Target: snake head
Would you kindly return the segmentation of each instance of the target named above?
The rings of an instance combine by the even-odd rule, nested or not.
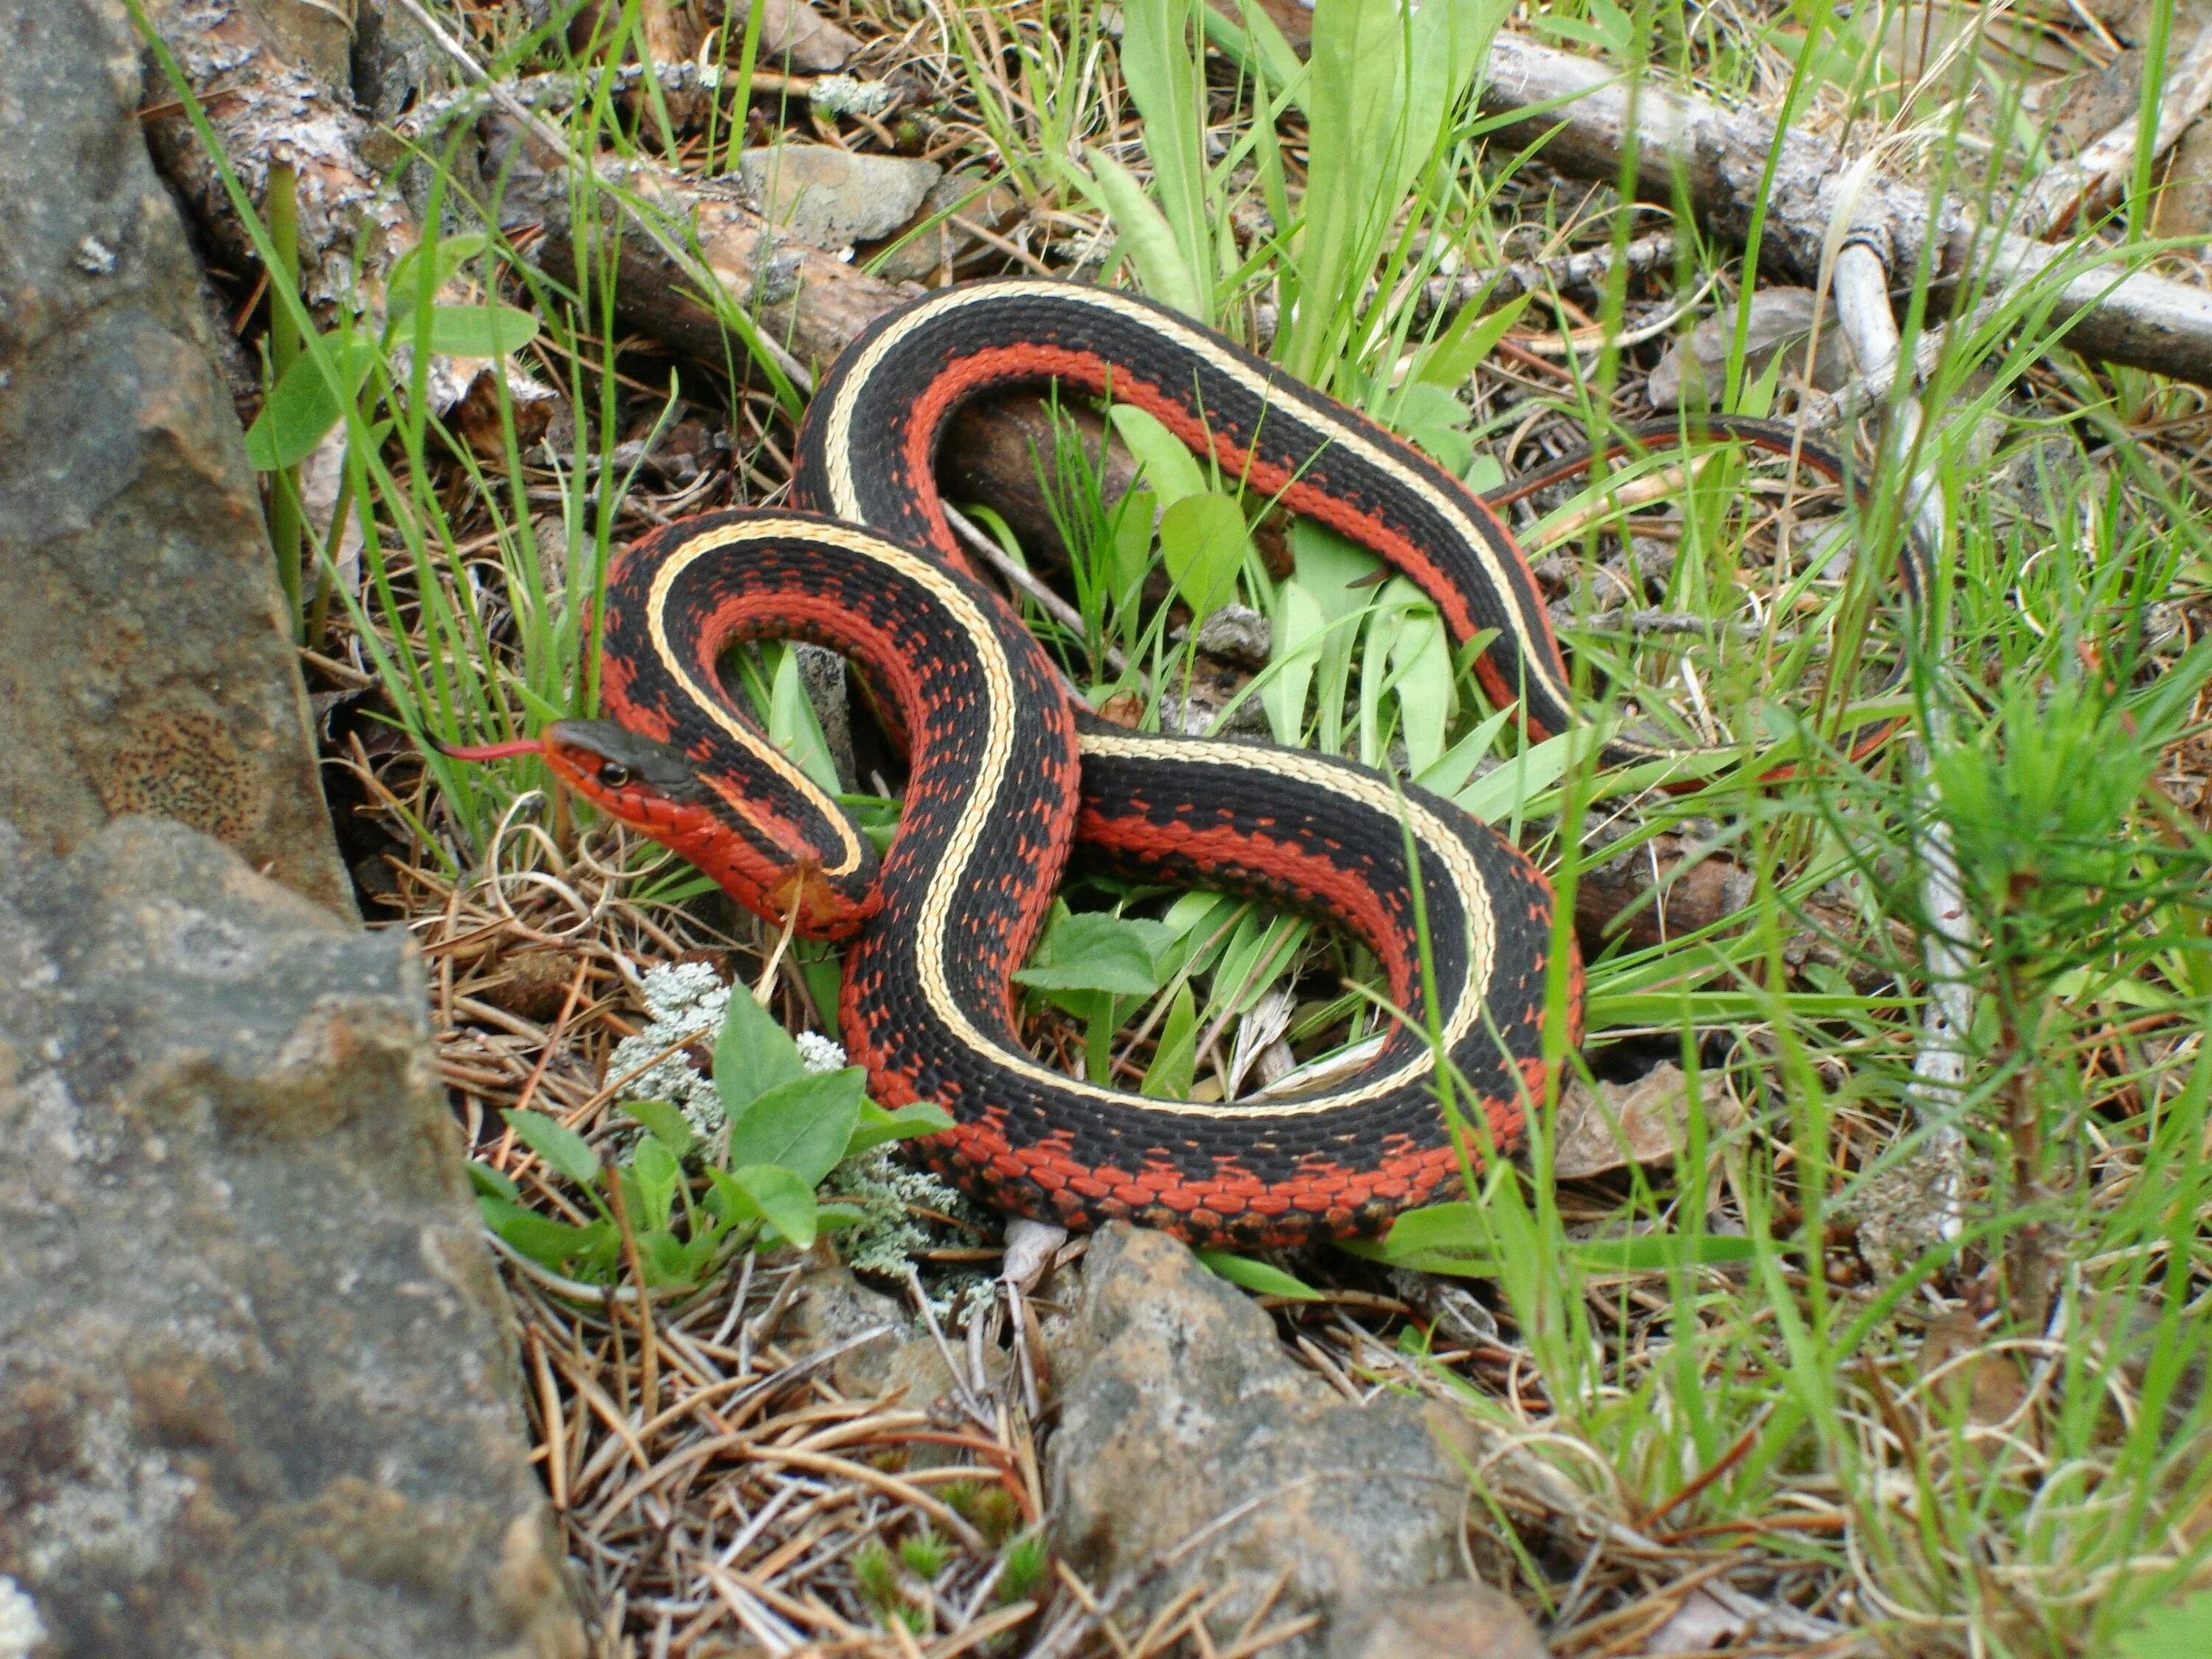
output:
[[[804,835],[704,775],[698,763],[683,750],[605,720],[562,720],[548,725],[537,738],[480,746],[435,745],[448,758],[483,762],[530,755],[541,758],[561,781],[602,811],[670,848],[713,878],[736,902],[780,927],[790,924],[801,937],[834,940],[849,939],[880,905],[872,853],[852,867],[832,870]]]

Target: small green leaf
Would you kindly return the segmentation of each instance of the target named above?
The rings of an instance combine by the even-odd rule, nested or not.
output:
[[[807,1075],[769,1089],[731,1121],[729,1160],[732,1165],[775,1164],[794,1172],[811,1189],[842,1158],[859,1119],[866,1073],[858,1067],[849,1067],[835,1073]]]
[[[489,238],[480,232],[438,237],[434,242],[419,243],[394,262],[386,277],[386,317],[395,320],[408,315],[416,302],[421,276],[420,263],[426,252],[434,249],[435,264],[428,290],[434,295],[441,290],[469,259],[477,257],[489,246]]]
[[[771,1014],[754,1000],[747,987],[740,982],[732,986],[725,1019],[714,1051],[714,1080],[726,1115],[734,1120],[756,1099],[773,1088],[807,1075],[795,1043]]]
[[[1201,322],[1209,322],[1202,280],[1188,264],[1172,227],[1132,173],[1109,155],[1094,149],[1085,152],[1091,171],[1088,175],[1074,172],[1081,188],[1106,212],[1147,292],[1154,298]]]
[[[1161,516],[1158,538],[1166,570],[1196,618],[1202,619],[1234,597],[1236,580],[1249,541],[1243,516],[1237,503],[1224,496],[1209,493],[1183,498],[1167,507]]]
[[[479,1209],[488,1226],[506,1243],[528,1258],[554,1271],[564,1271],[571,1263],[587,1262],[602,1268],[611,1265],[619,1245],[618,1235],[611,1222],[601,1221],[582,1227],[559,1222],[494,1197],[479,1198]]]
[[[683,1178],[681,1165],[676,1156],[657,1139],[649,1137],[637,1144],[630,1167],[640,1197],[643,1226],[647,1229],[666,1229],[672,1215],[676,1191]]]
[[[312,350],[295,359],[270,390],[262,410],[245,434],[249,464],[260,471],[281,471],[296,465],[311,454],[342,418],[343,406]],[[325,352],[349,400],[356,394],[374,356],[373,344],[363,337],[324,336]]]
[[[536,319],[528,312],[502,305],[462,306],[434,306],[428,313],[428,349],[436,355],[469,358],[495,358],[519,350],[533,340],[539,330]]]
[[[1194,1046],[1197,1024],[1195,1001],[1188,981],[1179,987],[1164,1018],[1153,1059],[1141,1080],[1140,1093],[1154,1098],[1188,1099],[1194,1082]]]
[[[860,1103],[859,1118],[845,1148],[844,1157],[848,1158],[890,1141],[938,1133],[954,1126],[952,1118],[939,1106],[930,1102],[912,1102],[892,1112],[864,1097]]]
[[[1173,939],[1160,924],[1097,911],[1063,914],[1048,932],[1036,964],[1017,971],[1015,980],[1035,989],[1060,991],[1099,991],[1127,995],[1146,995],[1159,988],[1164,978],[1158,969],[1159,957]]]
[[[1533,296],[1526,292],[1493,312],[1480,315],[1476,307],[1468,307],[1424,356],[1417,374],[1420,381],[1449,389],[1462,386],[1524,312]]]
[[[485,1164],[472,1160],[465,1166],[471,1183],[479,1194],[495,1197],[514,1204],[520,1201],[520,1188],[510,1178]]]
[[[1267,1263],[1226,1251],[1200,1249],[1195,1253],[1199,1260],[1212,1271],[1232,1283],[1255,1292],[1302,1301],[1320,1301],[1321,1293],[1291,1274]]]
[[[789,1169],[775,1165],[752,1165],[709,1172],[715,1188],[723,1193],[735,1218],[763,1218],[796,1248],[811,1249],[817,1230],[817,1209],[811,1185]]]
[[[656,1100],[638,1100],[623,1103],[620,1109],[636,1121],[678,1159],[689,1155],[697,1142],[697,1136],[681,1110],[669,1102]]]
[[[575,1184],[588,1188],[595,1186],[599,1172],[598,1158],[583,1138],[551,1118],[532,1110],[508,1109],[501,1115],[518,1138],[550,1167]]]
[[[692,1257],[684,1244],[668,1231],[654,1229],[636,1235],[639,1255],[648,1287],[689,1285],[693,1280]]]
[[[834,796],[842,787],[827,739],[805,686],[798,649],[787,645],[781,652],[771,689],[768,727],[771,738],[794,760],[814,783]]]

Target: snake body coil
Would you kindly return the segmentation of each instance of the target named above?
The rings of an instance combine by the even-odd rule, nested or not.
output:
[[[1380,1231],[1396,1212],[1437,1196],[1461,1170],[1439,1085],[1508,1151],[1543,1089],[1547,994],[1578,1040],[1582,975],[1571,944],[1555,976],[1553,893],[1540,872],[1508,841],[1449,803],[1347,762],[1265,744],[1127,732],[1071,707],[1050,661],[1007,607],[969,573],[940,507],[933,471],[939,436],[961,402],[990,388],[1053,378],[1144,408],[1255,492],[1330,524],[1413,580],[1436,605],[1455,648],[1491,630],[1476,666],[1488,692],[1542,733],[1577,717],[1538,588],[1510,535],[1477,496],[1409,445],[1173,313],[1127,295],[1021,279],[946,289],[881,319],[841,358],[816,394],[801,434],[794,495],[808,511],[721,513],[667,526],[617,556],[603,612],[605,722],[557,722],[542,740],[556,771],[612,814],[682,851],[745,905],[811,935],[848,939],[842,1014],[845,1042],[884,1104],[936,1101],[956,1121],[921,1154],[994,1206],[1078,1227],[1127,1216],[1203,1244],[1264,1245]],[[1034,1060],[1020,1044],[1013,986],[1073,845],[1141,878],[1245,893],[1326,915],[1373,948],[1405,1022],[1351,1080],[1309,1095],[1208,1103],[1150,1099],[1076,1080]],[[861,832],[729,699],[716,665],[735,642],[769,635],[823,643],[857,661],[911,742],[911,769],[897,839],[879,862]],[[1674,752],[1615,741],[1614,759]],[[1432,1030],[1451,1066],[1440,1078]]]

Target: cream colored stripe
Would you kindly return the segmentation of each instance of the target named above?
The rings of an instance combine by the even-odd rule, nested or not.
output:
[[[689,538],[672,551],[655,572],[647,604],[650,638],[664,668],[676,678],[693,702],[731,738],[804,796],[839,834],[842,853],[840,863],[823,873],[833,878],[851,874],[862,862],[862,847],[848,816],[775,745],[756,733],[732,711],[720,686],[710,690],[695,679],[688,657],[673,647],[666,632],[667,601],[673,585],[702,557],[741,542],[768,539],[781,535],[811,535],[818,526],[791,520],[759,520],[721,526]]]
[[[853,433],[857,407],[870,380],[912,327],[950,312],[1014,297],[1036,297],[1062,305],[1089,305],[1169,337],[1243,386],[1270,410],[1291,408],[1318,438],[1350,453],[1429,502],[1449,520],[1462,543],[1473,550],[1499,596],[1529,680],[1564,711],[1576,708],[1569,691],[1553,678],[1548,655],[1532,637],[1508,574],[1495,550],[1459,501],[1439,495],[1397,459],[1375,446],[1358,427],[1339,418],[1333,404],[1287,379],[1271,383],[1236,360],[1217,352],[1209,336],[1184,323],[1137,306],[1111,290],[1057,282],[1013,280],[953,289],[917,306],[902,326],[891,328],[871,343],[839,387],[830,412],[830,469],[834,514],[855,522],[862,522],[856,481],[852,471]],[[1616,739],[1618,744],[1659,755],[1674,752]]]

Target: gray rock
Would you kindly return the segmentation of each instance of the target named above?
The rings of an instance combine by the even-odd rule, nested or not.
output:
[[[799,241],[832,251],[888,236],[914,218],[942,171],[936,164],[907,158],[844,151],[828,145],[780,144],[745,152],[739,162],[740,180],[764,217]]]
[[[50,1634],[37,1659],[434,1654],[502,1659],[581,1659],[585,1643],[542,1495],[526,1455],[512,1325],[480,1236],[426,1033],[420,963],[403,935],[352,931],[325,908],[264,880],[212,841],[172,822],[128,817],[107,825],[63,864],[0,824],[0,1574]]]
[[[882,260],[872,266],[877,275],[887,282],[921,282],[952,265],[980,243],[970,225],[996,232],[1023,210],[1020,193],[1005,182],[988,182],[974,173],[946,174],[930,189],[915,216],[893,234],[904,239],[884,248]],[[863,249],[872,257],[874,249]]]
[[[1199,626],[1194,641],[1200,651],[1255,672],[1267,666],[1272,649],[1272,629],[1268,619],[1255,610],[1242,605],[1225,605],[1211,612]]]
[[[1467,1481],[1448,1446],[1457,1425],[1403,1397],[1356,1407],[1282,1353],[1269,1316],[1167,1235],[1113,1224],[1093,1238],[1071,1317],[1048,1333],[1054,1375],[1060,1378],[1061,1422],[1048,1448],[1049,1510],[1058,1547],[1101,1588],[1142,1580],[1135,1601],[1154,1607],[1194,1582],[1230,1591],[1217,1625],[1233,1633],[1285,1566],[1291,1576],[1269,1620],[1318,1610],[1322,1627],[1269,1652],[1304,1659],[1322,1653],[1334,1616],[1355,1603],[1457,1581]]]
[[[149,161],[135,115],[140,99],[139,44],[117,0],[29,0],[11,9],[0,63],[0,696],[8,740],[0,745],[0,814],[40,844],[66,854],[116,814],[159,812],[210,832],[294,890],[349,912],[352,902],[322,799],[305,696],[236,417],[210,360],[211,337],[181,223]]]
[[[1327,1649],[1328,1659],[1546,1659],[1547,1650],[1524,1613],[1509,1596],[1486,1584],[1464,1581],[1435,1587],[1411,1597],[1379,1599],[1358,1604],[1332,1621]]]
[[[1666,410],[1680,406],[1686,381],[1698,380],[1709,388],[1707,401],[1716,395],[1734,337],[1737,315],[1733,304],[1723,306],[1674,342],[1649,377],[1647,396],[1653,409]],[[1804,375],[1804,350],[1814,325],[1815,294],[1809,289],[1779,286],[1760,289],[1753,297],[1746,340],[1745,374],[1749,378],[1762,374],[1778,351],[1790,353],[1784,368],[1784,377]],[[1847,345],[1831,303],[1820,323],[1820,339],[1810,380],[1816,387],[1829,391],[1844,385],[1850,374]]]

